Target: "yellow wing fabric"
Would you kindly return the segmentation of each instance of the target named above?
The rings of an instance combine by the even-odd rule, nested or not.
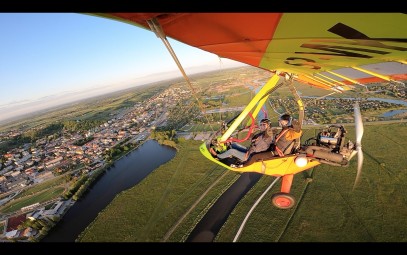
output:
[[[200,49],[216,54],[221,57],[234,60],[274,72],[295,74],[295,79],[304,83],[323,89],[338,91],[352,89],[352,84],[362,84],[374,82],[407,80],[407,15],[400,13],[168,13],[106,13],[97,15],[107,17],[139,26],[148,29],[147,20],[154,18],[158,20],[166,36]]]

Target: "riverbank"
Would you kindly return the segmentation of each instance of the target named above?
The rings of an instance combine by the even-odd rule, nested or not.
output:
[[[122,157],[118,160],[108,169],[104,173],[94,184],[90,186],[86,193],[72,206],[64,217],[50,232],[41,242],[74,242],[80,234],[97,216],[103,210],[114,200],[117,195],[126,190],[131,188],[139,183],[155,169],[168,161],[175,156],[176,151],[168,147],[159,145],[155,140],[147,140],[124,158]]]

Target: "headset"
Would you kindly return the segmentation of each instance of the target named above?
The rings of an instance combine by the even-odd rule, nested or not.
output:
[[[288,114],[284,114],[280,116],[279,121],[279,125],[282,127],[288,127],[292,125],[292,122],[293,118]],[[280,120],[286,120],[289,122],[286,125],[282,126]]]

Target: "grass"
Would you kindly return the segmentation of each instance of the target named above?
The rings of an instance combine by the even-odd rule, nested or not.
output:
[[[32,187],[30,187],[26,189],[15,197],[14,199],[25,197],[25,196],[34,194],[38,192],[43,192],[41,191],[47,190],[52,187],[62,184],[65,180],[65,176],[60,176],[58,177],[51,179],[53,180],[48,180],[38,184]]]
[[[63,188],[60,188],[61,184],[65,182],[65,176],[60,176],[53,179],[45,181],[41,183],[35,185],[35,186],[24,189],[21,193],[14,197],[11,201],[0,207],[0,213],[6,213],[19,210],[23,207],[38,202],[45,202],[46,198],[53,199],[57,197],[63,193]]]
[[[53,199],[59,197],[62,193],[64,189],[63,187],[53,187],[49,189],[39,192],[34,195],[26,197],[19,199],[15,199],[9,203],[6,204],[0,211],[2,213],[7,213],[19,210],[24,207],[32,204],[45,202]]]

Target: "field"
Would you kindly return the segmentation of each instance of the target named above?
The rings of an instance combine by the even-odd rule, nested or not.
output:
[[[21,208],[38,202],[41,203],[57,198],[62,195],[64,190],[65,182],[64,176],[60,176],[55,178],[25,189],[19,195],[15,196],[13,200],[0,207],[0,213],[7,213],[20,210]]]
[[[291,191],[298,201],[297,205],[289,210],[282,210],[273,207],[270,202],[271,193],[279,191],[280,184],[273,188],[254,210],[238,241],[244,242],[407,242],[407,211],[406,205],[407,159],[404,155],[407,151],[407,123],[382,125],[366,125],[363,139],[364,163],[362,177],[356,189],[352,192],[352,188],[356,174],[356,160],[352,161],[348,168],[326,166],[318,166],[311,170],[297,174]],[[156,242],[160,241],[183,242],[194,227],[213,203],[239,174],[229,171],[194,208],[193,205],[215,180],[219,178],[225,171],[201,156],[198,150],[199,142],[191,141],[183,144],[174,159],[157,169],[139,184],[117,196],[112,202],[83,233],[79,241],[86,242]],[[272,181],[276,177],[264,176],[259,181],[238,204],[217,236],[214,242],[232,242],[244,218],[256,200]],[[352,127],[347,127],[348,137],[354,140],[354,131]],[[305,130],[304,136],[313,134],[314,130]],[[304,181],[307,175],[312,176],[312,182]],[[190,210],[184,219],[182,216]],[[172,226],[178,226],[173,231]]]

